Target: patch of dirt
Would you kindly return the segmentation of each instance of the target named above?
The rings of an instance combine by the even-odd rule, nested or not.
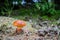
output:
[[[22,27],[23,30],[23,33],[17,34],[15,33],[16,29],[16,27],[14,27],[12,23],[16,20],[17,20],[19,19],[15,19],[13,18],[0,16],[0,40],[58,40],[59,32],[58,26],[56,25],[50,24],[51,21],[40,21],[38,22],[33,20],[32,22],[29,18],[29,21],[26,21],[26,25],[23,29]]]

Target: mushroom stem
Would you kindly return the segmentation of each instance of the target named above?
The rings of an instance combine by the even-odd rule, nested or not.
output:
[[[20,28],[16,28],[16,33],[18,33],[18,34],[22,32],[22,29]]]

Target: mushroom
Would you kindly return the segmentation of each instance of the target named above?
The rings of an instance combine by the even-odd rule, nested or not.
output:
[[[17,20],[13,22],[13,25],[17,27],[16,30],[17,33],[19,33],[23,30],[21,29],[26,26],[26,25],[25,21],[21,20]]]

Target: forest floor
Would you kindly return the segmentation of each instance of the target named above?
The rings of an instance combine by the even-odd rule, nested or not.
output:
[[[38,18],[32,18],[28,16],[23,17],[21,16],[17,17],[19,18],[15,17],[6,17],[0,16],[0,40],[60,40],[60,35],[59,37],[60,33],[60,19],[56,20],[49,20],[47,19],[45,20],[40,17]],[[13,26],[13,22],[16,20],[22,20],[26,21],[26,25],[23,29],[22,27],[23,31],[22,32],[18,34],[14,32],[16,31],[16,27]]]

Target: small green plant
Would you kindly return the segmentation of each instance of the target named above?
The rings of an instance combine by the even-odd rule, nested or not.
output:
[[[3,15],[7,14],[5,15],[10,16],[13,10],[13,6],[12,8],[11,5],[8,1],[9,0],[5,0],[4,5],[1,10],[2,15]]]
[[[56,13],[56,11],[54,7],[55,5],[52,3],[46,2],[42,2],[44,3],[35,3],[35,7],[39,10],[40,14],[44,16],[44,15],[49,16],[55,15]]]

